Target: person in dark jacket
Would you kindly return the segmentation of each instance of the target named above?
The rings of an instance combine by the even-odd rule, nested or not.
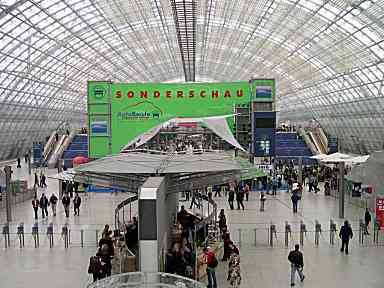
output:
[[[294,192],[291,197],[293,208],[293,213],[297,213],[297,210],[298,202],[300,198],[297,192]]]
[[[365,217],[365,233],[363,234],[368,235],[370,235],[369,231],[368,233],[368,228],[371,221],[371,216],[368,208],[366,208]]]
[[[32,201],[32,205],[34,212],[35,220],[39,219],[38,218],[38,209],[40,206],[39,200],[38,200],[36,196],[35,196],[33,200]]]
[[[244,198],[244,192],[240,187],[240,185],[237,189],[236,196],[237,206],[237,208],[239,211],[241,206],[242,210],[244,210],[244,206],[243,202]]]
[[[50,198],[49,197],[49,202],[51,206],[53,216],[56,216],[56,207],[58,199],[54,193],[53,192]]]
[[[35,189],[36,187],[40,187],[39,178],[37,173],[35,171],[34,178],[34,185]]]
[[[226,225],[227,224],[226,221],[226,215],[225,217],[224,209],[221,209],[219,216],[218,215],[219,221],[219,227],[220,231],[223,231],[223,229]]]
[[[48,208],[47,210],[49,202],[47,197],[46,197],[44,193],[43,193],[40,199],[39,204],[40,202],[40,206],[42,213],[42,218],[44,219],[46,215],[48,218]]]
[[[69,216],[69,210],[70,202],[70,198],[67,193],[62,197],[62,203],[64,207],[65,212],[67,219]]]
[[[114,249],[112,237],[112,231],[109,231],[107,235],[106,233],[103,238],[99,240],[99,251],[97,255],[101,257],[101,259],[105,266],[104,267],[105,274],[107,277],[111,276],[112,264],[111,260],[114,255]]]
[[[352,239],[353,235],[352,229],[351,228],[347,220],[346,220],[340,230],[339,235],[342,241],[342,246],[340,251],[343,252],[345,247],[345,253],[348,254],[348,248],[349,240]]]
[[[81,203],[81,199],[79,195],[78,194],[77,192],[74,199],[73,198],[74,210],[74,215],[77,216],[75,215],[79,216],[79,211],[81,210],[79,210]]]
[[[228,200],[230,207],[231,210],[235,209],[234,208],[234,202],[235,194],[234,190],[230,190],[228,194]]]
[[[291,286],[295,286],[295,276],[296,272],[297,272],[300,278],[300,279],[302,283],[305,277],[302,271],[304,266],[303,258],[303,254],[299,250],[299,244],[295,244],[295,250],[291,251],[288,256],[288,259],[291,264]]]

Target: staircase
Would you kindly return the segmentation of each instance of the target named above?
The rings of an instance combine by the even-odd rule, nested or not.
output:
[[[318,161],[308,158],[313,155],[311,151],[307,146],[304,140],[298,137],[296,133],[289,133],[284,132],[280,133],[276,133],[276,159],[284,161],[284,160],[288,161],[293,160],[297,165],[299,157],[302,157],[302,161],[303,165],[307,165],[316,164]]]
[[[88,138],[87,134],[79,134],[75,136],[74,136],[73,140],[66,150],[63,155],[64,162],[64,166],[67,168],[72,168],[73,166],[73,159],[78,156],[81,156],[88,157]]]

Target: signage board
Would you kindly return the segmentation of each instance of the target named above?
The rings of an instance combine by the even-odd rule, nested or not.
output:
[[[154,127],[171,119],[179,117],[203,117],[227,115],[234,113],[234,105],[249,104],[252,98],[249,81],[237,82],[208,83],[118,83],[89,81],[88,86],[89,158],[96,158],[112,154],[117,154],[128,143],[140,135]],[[267,79],[255,84],[262,87],[274,87],[274,80]],[[274,96],[275,91],[263,88],[263,98],[271,91]],[[231,118],[228,122],[233,121]]]
[[[381,197],[377,196],[376,201],[376,219],[379,224],[381,228],[384,228],[384,197]]]

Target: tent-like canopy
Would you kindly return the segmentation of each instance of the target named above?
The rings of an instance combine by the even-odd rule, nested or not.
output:
[[[113,156],[103,158],[81,165],[73,169],[75,172],[74,179],[79,182],[83,182],[91,184],[107,186],[120,187],[135,193],[140,186],[144,183],[147,177],[157,175],[169,175],[170,181],[171,192],[176,192],[223,183],[236,179],[248,179],[266,175],[264,172],[251,165],[247,160],[237,157],[235,158],[231,153],[225,152],[206,152],[202,154],[158,154],[138,152],[130,152]]]
[[[207,128],[211,129],[214,133],[227,142],[236,148],[245,151],[243,147],[237,141],[231,131],[226,120],[225,119],[234,115],[225,115],[223,116],[208,117],[196,118],[174,118],[163,123],[162,123],[146,132],[140,135],[123,147],[122,151],[127,149],[134,144],[136,148],[141,146],[147,142],[155,136],[159,132],[161,128],[172,124],[193,123],[201,123],[205,124]]]

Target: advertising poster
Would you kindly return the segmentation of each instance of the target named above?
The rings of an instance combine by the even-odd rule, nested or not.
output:
[[[97,158],[112,154],[118,154],[123,147],[138,136],[171,119],[179,117],[204,117],[228,115],[233,113],[235,105],[249,104],[252,99],[251,90],[252,84],[258,87],[259,94],[264,99],[270,98],[270,93],[274,97],[275,82],[272,78],[262,80],[253,80],[251,86],[248,81],[236,82],[208,83],[116,83],[92,81],[88,82],[88,101],[89,157]],[[262,142],[268,152],[268,139]]]
[[[275,140],[276,112],[254,112],[254,157],[269,157],[275,155]]]
[[[384,228],[384,197],[377,196],[376,201],[376,217],[377,221],[379,224],[381,228]]]

